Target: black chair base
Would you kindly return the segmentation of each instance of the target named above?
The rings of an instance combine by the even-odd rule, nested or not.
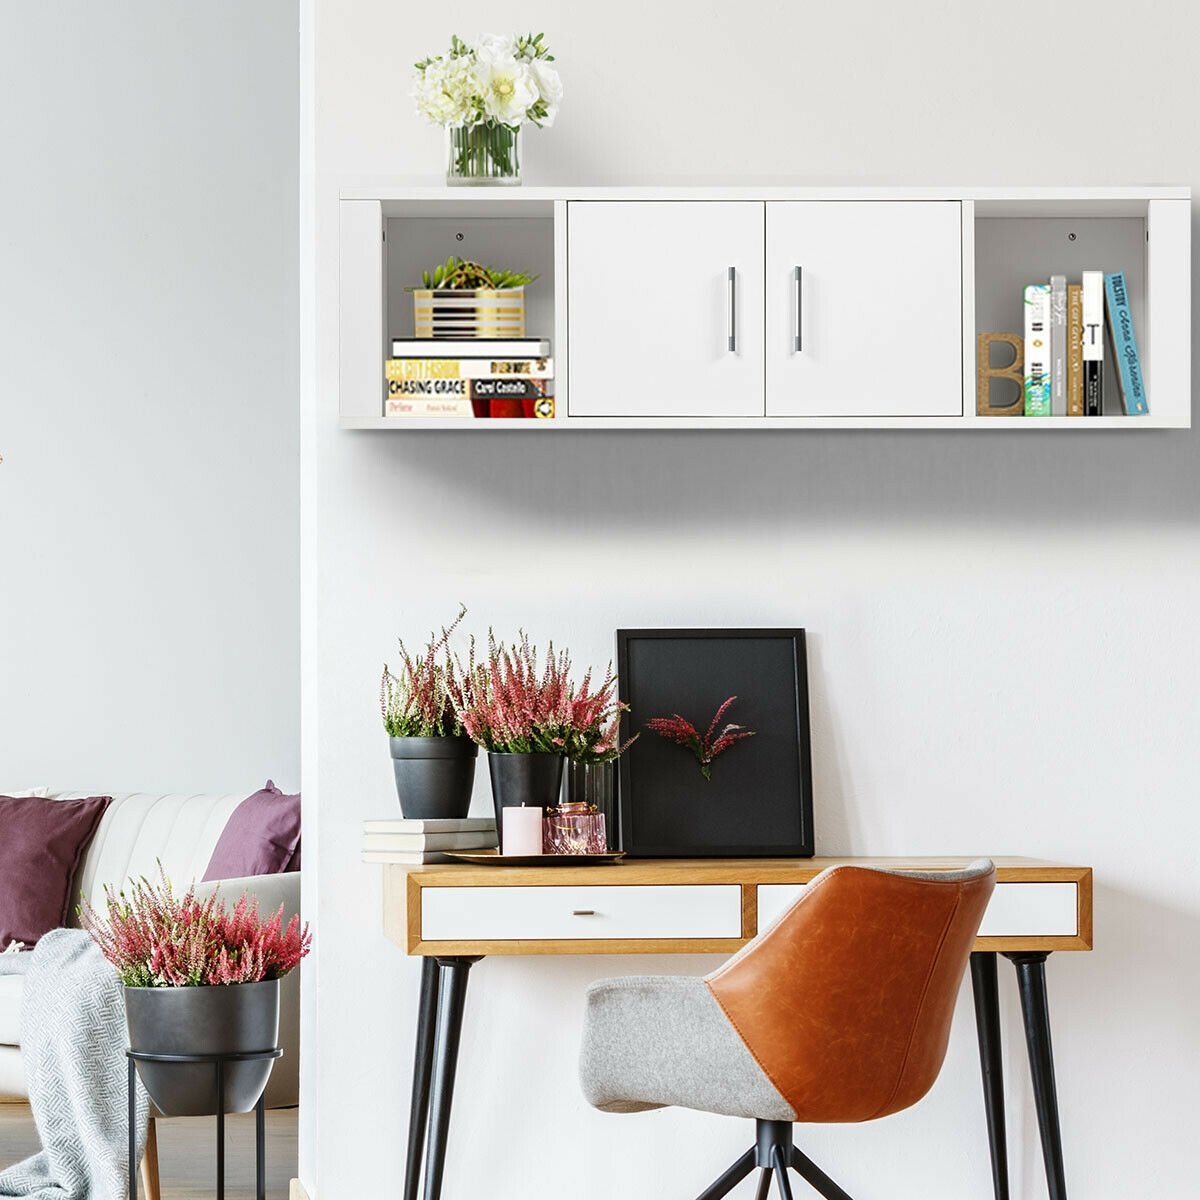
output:
[[[850,1196],[794,1145],[792,1122],[757,1120],[756,1125],[756,1144],[743,1155],[700,1195],[696,1200],[721,1200],[756,1168],[762,1171],[755,1200],[766,1200],[773,1181],[776,1185],[781,1200],[793,1200],[787,1169],[793,1169],[827,1200],[853,1200]]]

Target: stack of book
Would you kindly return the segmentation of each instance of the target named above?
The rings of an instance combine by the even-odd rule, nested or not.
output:
[[[1104,376],[1104,332],[1106,320],[1124,412],[1128,415],[1145,415],[1149,409],[1124,273],[1083,272],[1080,284],[1069,283],[1064,275],[1051,276],[1049,283],[1028,285],[1024,292],[1025,329],[1024,408],[1025,416],[1099,416],[1103,414]]]
[[[416,338],[392,340],[392,356],[385,365],[386,390],[385,417],[504,418],[552,418],[554,414],[553,364],[548,340],[535,338],[491,339],[445,339]]]
[[[464,819],[385,819],[364,821],[364,840],[362,858],[364,862],[417,865],[433,862],[449,861],[446,851],[491,849],[497,846],[496,826],[493,818],[468,818]]]

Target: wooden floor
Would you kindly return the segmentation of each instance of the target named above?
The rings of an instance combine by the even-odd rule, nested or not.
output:
[[[158,1138],[163,1200],[211,1200],[215,1192],[215,1121],[210,1118],[176,1118],[158,1122]],[[270,1200],[287,1200],[290,1179],[297,1175],[297,1109],[268,1111],[267,1116],[267,1194]],[[254,1193],[254,1114],[227,1118],[226,1200],[252,1200]],[[40,1144],[28,1105],[0,1103],[0,1167],[8,1166],[38,1151]]]

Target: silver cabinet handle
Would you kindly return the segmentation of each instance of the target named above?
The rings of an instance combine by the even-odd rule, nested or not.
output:
[[[797,264],[794,268],[795,307],[795,322],[793,340],[793,352],[798,353],[802,352],[802,267]]]
[[[736,301],[736,268],[730,265],[727,272],[728,299],[727,303],[728,315],[727,342],[727,351],[735,353],[737,350],[737,324]]]
[[[587,910],[573,910],[572,915],[575,916],[596,916],[595,910]]]

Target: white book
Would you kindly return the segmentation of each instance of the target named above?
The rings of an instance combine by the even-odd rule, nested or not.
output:
[[[1051,416],[1067,416],[1067,283],[1065,275],[1051,275],[1050,280],[1050,348],[1051,370]]]
[[[1025,335],[1024,346],[1025,363],[1024,374],[1024,416],[1029,417],[1051,416],[1049,323],[1050,307],[1050,286],[1043,284],[1027,286],[1024,290]]]
[[[498,844],[495,830],[479,832],[417,833],[365,833],[364,838],[364,849],[412,852],[454,849],[466,850],[492,848]]]
[[[410,865],[422,865],[430,863],[441,863],[454,861],[444,853],[435,851],[425,852],[413,852],[374,850],[362,850],[361,860],[366,863],[380,863]]]
[[[416,819],[396,818],[367,820],[363,822],[364,833],[446,833],[495,831],[496,823],[493,817],[446,819]]]
[[[1103,271],[1082,271],[1083,373],[1084,410],[1086,416],[1098,416],[1103,414],[1103,382],[1105,289]]]
[[[384,416],[391,418],[418,417],[430,417],[452,419],[473,419],[474,415],[473,405],[469,398],[429,398],[389,397],[386,401]]]
[[[392,340],[392,358],[410,357],[427,358],[513,358],[530,359],[545,358],[550,355],[550,343],[548,339],[534,338],[476,339],[451,338],[397,338]]]

